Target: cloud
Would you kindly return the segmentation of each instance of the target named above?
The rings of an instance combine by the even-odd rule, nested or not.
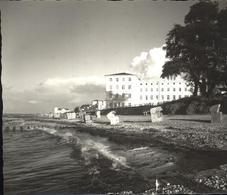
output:
[[[39,102],[35,100],[29,100],[28,102],[31,104],[38,104]]]
[[[105,81],[104,77],[91,76],[89,77],[84,77],[60,78],[50,78],[40,83],[36,86],[36,90],[40,92],[41,93],[49,93],[47,92],[54,93],[63,92],[67,93],[71,91],[74,86],[78,86],[82,85],[93,84],[98,86],[100,85],[104,85],[105,83]]]
[[[162,49],[163,45],[162,47],[152,49],[147,52],[141,52],[141,54],[133,59],[130,66],[132,72],[133,72],[139,75],[140,77],[145,78],[159,78],[161,75],[162,71],[162,67],[167,59],[165,56],[166,54],[165,50]]]
[[[63,107],[67,107],[70,109],[72,109],[79,105],[90,103],[95,99],[105,99],[105,95],[104,78],[96,77],[81,77],[77,78],[50,78],[34,86],[33,88],[25,90],[21,90],[12,88],[9,89],[7,88],[3,90],[3,94],[4,112],[31,113],[37,113],[48,112],[52,111],[55,106]]]
[[[82,85],[90,83],[98,85],[104,84],[105,80],[104,81],[104,77],[91,76],[89,77],[79,77],[73,78],[75,77],[69,78],[52,78],[48,79],[40,84],[40,85],[44,86],[44,85],[53,87],[65,85],[73,85],[71,84],[78,85]]]
[[[87,84],[83,85],[74,85],[72,89],[71,90],[72,93],[76,93],[85,94],[90,93],[88,94],[98,93],[102,93],[104,92],[105,94],[105,86],[103,85]]]

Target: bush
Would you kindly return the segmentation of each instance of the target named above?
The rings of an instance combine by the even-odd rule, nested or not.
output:
[[[225,101],[222,100],[225,98],[221,97],[218,97],[210,99],[205,97],[201,97],[197,96],[198,97],[190,97],[177,100],[173,102],[169,102],[167,103],[162,105],[163,110],[163,114],[205,114],[209,113],[209,110],[210,106],[217,104],[221,104],[221,111],[224,113],[226,113],[227,109],[227,97]]]
[[[161,105],[163,114],[208,114],[210,106],[217,104],[221,104],[221,111],[226,114],[227,114],[227,96],[216,97],[211,99],[204,97],[196,96],[198,97],[188,97],[174,101],[170,102],[167,102]],[[110,111],[114,110],[119,115],[143,115],[144,112],[150,111],[150,108],[156,106],[146,105],[145,106],[129,107],[114,108],[110,109],[101,110],[101,114],[104,115],[108,114]]]
[[[183,102],[175,102],[171,104],[166,104],[162,105],[163,113],[164,114],[185,114],[185,110],[186,104]]]
[[[108,114],[109,112],[114,110],[115,112],[116,110],[116,114],[121,115],[143,115],[144,112],[150,111],[151,105],[145,105],[145,106],[129,107],[127,107],[113,108],[102,110],[101,109],[101,114],[104,115]]]
[[[209,112],[209,107],[206,102],[196,101],[192,101],[188,106],[186,112],[188,114],[205,114]]]
[[[222,100],[221,109],[221,111],[225,114],[227,114],[227,96],[224,96]]]

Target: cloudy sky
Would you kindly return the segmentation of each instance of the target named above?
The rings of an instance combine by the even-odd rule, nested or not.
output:
[[[143,63],[150,63],[145,76],[149,76],[154,77],[160,75],[161,67],[165,60],[165,52],[160,49],[164,43],[166,35],[174,24],[182,24],[185,15],[189,10],[190,6],[196,1],[181,2],[140,0],[136,1],[108,2],[103,0],[99,1],[40,1],[0,2],[0,7],[2,15],[3,56],[2,60],[3,66],[2,80],[3,86],[3,90],[4,112],[13,112],[28,113],[47,112],[52,111],[54,106],[73,108],[78,105],[85,103],[89,103],[94,99],[105,99],[104,84],[104,75],[109,73],[122,72],[138,72],[139,75],[144,69]]]

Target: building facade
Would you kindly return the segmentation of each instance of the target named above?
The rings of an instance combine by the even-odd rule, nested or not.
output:
[[[73,111],[68,112],[64,113],[66,114],[66,118],[70,120],[76,119],[76,113]]]
[[[191,88],[187,86],[187,82],[180,77],[181,76],[176,77],[172,77],[168,79],[162,79],[144,80],[140,79],[137,75],[128,73],[118,73],[112,74],[105,75],[106,85],[106,108],[112,108],[130,106],[137,106],[150,104],[155,105],[165,102],[171,101],[183,98],[191,95]]]
[[[65,118],[65,113],[72,111],[66,108],[60,108],[56,107],[54,108],[53,117],[56,118]]]
[[[93,100],[91,104],[93,106],[98,110],[102,110],[106,108],[106,100]]]

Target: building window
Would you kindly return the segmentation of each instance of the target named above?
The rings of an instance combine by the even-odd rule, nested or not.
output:
[[[125,103],[124,105],[124,101],[122,104],[122,107],[124,107]]]
[[[125,78],[122,78],[122,81],[125,81]]]
[[[161,91],[164,91],[164,88],[161,88]]]
[[[116,77],[116,81],[119,81],[118,77],[117,79]]]
[[[147,88],[145,90],[147,93]]]
[[[167,95],[167,100],[170,100],[170,97],[171,96]]]
[[[123,91],[125,88],[125,86],[123,84],[122,87]]]
[[[181,99],[181,95],[179,95],[179,99]]]
[[[170,91],[170,88],[167,88],[167,91]]]
[[[181,84],[181,82],[178,83]]]
[[[175,82],[173,82],[173,85],[175,85]]]
[[[175,94],[174,96],[173,94],[173,100],[177,99],[176,98]]]
[[[185,91],[187,91],[187,88],[185,88]]]
[[[153,100],[153,95],[152,96],[151,94],[150,99]]]
[[[131,81],[131,77],[130,76],[128,80]]]
[[[142,85],[142,83],[139,84]]]
[[[156,90],[157,91],[159,91],[157,87]]]
[[[164,100],[164,95],[160,96],[162,97],[162,100]]]
[[[175,88],[173,88],[173,91],[175,91]]]
[[[159,98],[157,94],[156,97],[157,101]]]
[[[112,85],[110,85],[110,90],[112,90]]]
[[[146,100],[148,100],[148,96],[146,94]]]
[[[158,82],[155,84],[158,85],[160,83]]]
[[[151,88],[151,92],[153,92],[153,88]]]
[[[150,84],[153,85],[153,83]]]
[[[120,86],[116,85],[116,89],[119,89],[119,87]]]
[[[140,100],[142,100],[142,95],[140,95]]]
[[[179,91],[181,91],[181,88],[179,88]]]
[[[147,86],[147,83],[146,84]]]
[[[129,98],[131,98],[131,94],[129,92],[128,97]]]
[[[164,85],[164,83],[161,84]]]
[[[118,94],[115,95],[116,99],[120,96]]]
[[[131,85],[128,85],[128,89],[131,89]]]
[[[122,98],[125,98],[125,93],[123,93],[122,96]]]
[[[142,92],[142,88],[140,88],[140,92]]]
[[[169,85],[169,83],[166,84]]]
[[[112,78],[109,78],[109,81],[112,81]]]

